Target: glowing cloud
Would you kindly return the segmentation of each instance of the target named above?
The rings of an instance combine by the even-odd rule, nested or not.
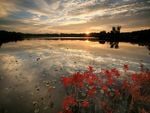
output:
[[[72,33],[70,32],[79,33],[88,31],[91,32],[98,32],[102,30],[110,31],[111,26],[116,25],[121,25],[123,29],[121,30],[126,31],[130,31],[142,29],[150,28],[150,0],[94,0],[40,0],[1,0],[0,3],[0,29],[12,31],[28,32],[39,33],[39,32],[44,33],[51,33],[55,32],[59,33],[61,32]]]

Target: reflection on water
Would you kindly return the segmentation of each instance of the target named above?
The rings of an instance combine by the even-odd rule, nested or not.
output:
[[[110,68],[115,67],[122,71],[121,66],[124,64],[129,64],[131,71],[135,71],[139,70],[139,64],[142,63],[144,64],[145,68],[150,68],[150,56],[148,53],[148,49],[142,46],[135,45],[128,43],[119,43],[118,49],[114,49],[110,48],[110,43],[102,42],[106,44],[99,44],[98,42],[82,41],[63,41],[57,40],[59,41],[35,40],[26,40],[15,43],[14,42],[5,44],[0,48],[0,113],[22,113],[20,112],[27,113],[56,113],[60,111],[61,107],[61,101],[64,95],[64,91],[61,87],[59,81],[60,76],[66,76],[76,71],[80,71],[85,70],[88,65],[94,66],[96,71],[105,68]],[[115,48],[117,47],[114,43],[113,46]]]
[[[118,49],[119,47],[119,41],[112,41],[107,43],[111,44],[110,45],[110,48],[113,48]],[[99,43],[101,44],[105,44],[106,41],[100,40]]]
[[[119,42],[110,42],[110,48],[114,48],[118,49],[119,47]]]
[[[108,42],[110,44],[110,48],[113,48],[118,49],[119,47],[119,41],[112,41]],[[138,44],[140,46],[145,46],[150,52],[150,43],[130,43],[135,45],[136,44]],[[102,44],[106,44],[107,41],[101,40],[99,40],[99,43]]]

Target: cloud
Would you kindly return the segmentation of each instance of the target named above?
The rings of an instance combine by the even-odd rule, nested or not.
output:
[[[15,4],[13,4],[9,2],[8,3],[4,0],[1,0],[0,3],[0,18],[8,16],[11,12],[16,11],[18,11],[16,8]]]
[[[14,31],[15,30],[22,32],[39,32],[39,31],[44,33],[57,32],[78,32],[93,31],[105,30],[109,31],[110,26],[118,24],[123,26],[125,29],[123,30],[133,30],[136,28],[150,28],[149,22],[150,18],[150,0],[114,0],[58,0],[5,0],[1,0],[0,3],[0,29],[10,30]]]

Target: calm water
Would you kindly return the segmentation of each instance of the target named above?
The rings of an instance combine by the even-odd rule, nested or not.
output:
[[[79,71],[84,71],[88,65],[94,66],[95,71],[99,72],[103,68],[110,68],[114,67],[122,71],[123,64],[129,64],[130,71],[138,71],[140,63],[144,64],[145,68],[150,68],[150,60],[149,50],[143,46],[133,45],[129,43],[119,43],[119,49],[110,48],[110,44],[99,44],[98,42],[80,41],[65,41],[57,40],[59,41],[45,40],[26,40],[18,42],[17,43],[13,42],[2,45],[0,49],[0,113],[22,113],[20,112],[27,113],[57,113],[61,108],[61,101],[64,94],[59,81],[60,76],[65,76],[69,75],[74,72]],[[50,93],[47,91],[51,89]]]

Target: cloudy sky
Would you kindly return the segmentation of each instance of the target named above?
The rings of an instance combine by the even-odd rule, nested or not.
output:
[[[33,33],[61,33],[59,32],[69,33],[98,32],[103,30],[110,31],[112,26],[118,25],[122,25],[122,31],[131,31],[145,29],[150,29],[150,0],[0,0],[0,29],[3,30],[15,31]]]

